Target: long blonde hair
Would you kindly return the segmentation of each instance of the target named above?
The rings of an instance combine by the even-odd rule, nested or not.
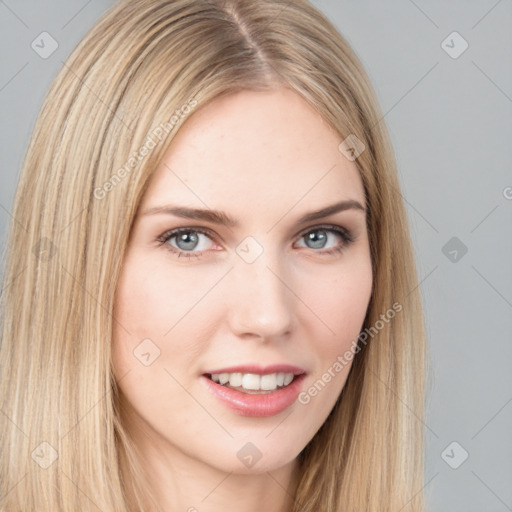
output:
[[[359,347],[343,391],[325,423],[300,455],[300,476],[294,504],[295,512],[419,512],[423,510],[423,423],[426,364],[425,328],[413,250],[393,152],[377,98],[358,58],[332,24],[306,0],[123,0],[108,11],[77,46],[55,79],[39,114],[21,171],[6,248],[1,317],[1,448],[0,465],[1,511],[143,511],[146,501],[135,454],[119,419],[118,394],[111,363],[114,294],[135,213],[152,173],[187,116],[220,96],[243,89],[266,90],[285,85],[302,95],[340,135],[340,142],[351,134],[364,143],[365,149],[355,160],[365,188],[368,211],[367,221],[374,277],[374,285]],[[381,318],[395,303],[401,310],[384,326]]]

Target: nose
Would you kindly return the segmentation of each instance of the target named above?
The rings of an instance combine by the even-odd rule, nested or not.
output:
[[[266,251],[252,263],[248,263],[242,259],[236,260],[235,267],[231,272],[229,286],[230,302],[230,325],[232,332],[241,337],[253,336],[265,341],[275,340],[290,332],[294,316],[293,306],[295,301],[292,284],[287,282],[287,278],[279,261],[279,256],[271,257],[270,251]]]

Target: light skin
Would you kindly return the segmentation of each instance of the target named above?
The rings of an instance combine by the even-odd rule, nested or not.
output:
[[[297,365],[307,372],[302,389],[307,391],[352,345],[362,328],[372,289],[372,272],[366,220],[364,188],[356,166],[337,149],[342,139],[298,94],[284,87],[271,92],[242,91],[214,101],[187,118],[153,175],[137,212],[116,293],[113,365],[119,386],[127,429],[141,454],[144,470],[161,510],[211,512],[230,509],[235,502],[237,512],[290,512],[299,472],[297,457],[328,417],[345,383],[352,363],[347,364],[308,404],[296,402],[282,412],[270,417],[246,417],[226,407],[205,387],[202,376],[208,369],[254,363],[264,366],[277,363]],[[181,218],[167,213],[144,214],[148,209],[167,205],[224,211],[239,222],[234,228],[203,220]],[[364,209],[351,208],[299,225],[297,220],[304,215],[347,199],[359,202]],[[262,453],[261,459],[249,468],[236,455],[249,441]],[[133,353],[144,339],[151,358],[160,350],[160,355],[146,367]],[[236,250],[240,247],[259,247],[263,252],[249,264]],[[176,228],[190,228],[188,240],[175,236],[162,243],[162,235]],[[354,238],[350,243],[324,225],[339,226]],[[259,244],[245,246],[249,236]],[[206,235],[191,228],[207,229]],[[340,246],[341,252],[325,253]],[[167,248],[184,253],[180,257]]]

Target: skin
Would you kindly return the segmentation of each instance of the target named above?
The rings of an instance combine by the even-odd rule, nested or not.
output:
[[[345,384],[352,362],[345,366],[308,404],[296,403],[273,417],[245,417],[231,410],[211,394],[200,377],[206,370],[247,363],[268,364],[285,363],[301,366],[307,373],[303,391],[311,387],[351,345],[361,330],[372,291],[372,272],[365,212],[353,208],[298,226],[299,216],[349,198],[365,204],[364,188],[357,167],[337,149],[343,139],[296,93],[285,87],[271,92],[241,91],[214,101],[186,119],[153,176],[137,212],[116,293],[113,350],[114,371],[121,393],[123,420],[141,456],[144,470],[161,510],[212,512],[228,509],[236,502],[238,512],[290,512],[298,474],[297,457],[325,421]],[[241,223],[236,229],[201,220],[182,219],[165,213],[142,215],[149,208],[167,204],[224,211]],[[176,236],[163,244],[156,240],[168,230],[182,228],[210,228],[212,236],[194,232],[198,239],[184,243]],[[248,264],[235,250],[249,235],[259,243],[264,253]],[[161,354],[147,367],[132,353],[144,339],[158,347]],[[339,234],[317,227],[329,223],[349,230],[355,240],[338,254],[321,253],[345,243]],[[241,463],[236,453],[249,441],[263,454],[260,460],[250,468]],[[170,252],[165,246],[191,253],[202,253],[202,257],[189,259]],[[313,242],[303,235],[310,232],[328,239]]]

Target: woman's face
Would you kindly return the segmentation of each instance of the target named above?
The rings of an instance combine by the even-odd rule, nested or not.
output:
[[[160,166],[155,171],[140,206],[128,246],[116,296],[113,362],[129,429],[147,457],[157,458],[162,465],[177,459],[227,472],[244,473],[269,471],[292,463],[325,421],[345,384],[351,365],[350,355],[363,323],[371,295],[372,275],[363,186],[354,161],[348,159],[337,149],[342,140],[300,96],[285,88],[268,93],[244,91],[221,98],[191,115],[173,141]],[[362,205],[304,220],[300,219],[343,201],[353,201]]]

